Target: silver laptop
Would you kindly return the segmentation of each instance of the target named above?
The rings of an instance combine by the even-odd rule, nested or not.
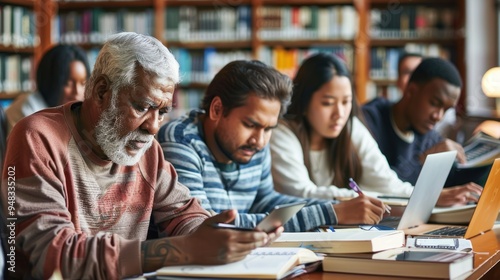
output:
[[[402,230],[413,228],[428,222],[429,218],[443,188],[446,180],[452,167],[458,151],[448,151],[439,153],[431,154],[427,156],[416,183],[413,191],[404,212],[401,217],[388,217],[383,219],[378,225],[388,226]]]

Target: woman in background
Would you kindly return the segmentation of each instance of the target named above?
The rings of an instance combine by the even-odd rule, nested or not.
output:
[[[333,55],[318,53],[305,60],[299,69],[294,80],[294,93],[287,113],[273,132],[271,139],[272,173],[276,190],[280,192],[296,196],[329,199],[343,197],[353,197],[358,195],[348,187],[349,178],[353,178],[366,194],[380,193],[409,197],[413,189],[410,183],[402,182],[390,167],[385,157],[380,151],[377,144],[366,127],[358,120],[356,101],[353,95],[350,73],[343,61]]]
[[[69,45],[57,45],[45,53],[39,63],[36,75],[36,81],[37,91],[32,93],[19,96],[6,110],[6,114],[9,132],[16,123],[24,117],[45,108],[60,105],[72,101],[83,100],[84,96],[84,87],[87,80],[90,75],[90,68],[86,54],[82,49],[77,46]]]

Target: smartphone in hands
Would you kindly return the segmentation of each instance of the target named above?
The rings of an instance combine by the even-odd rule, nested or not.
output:
[[[237,227],[237,226],[231,224],[219,223],[212,225],[217,228],[226,229],[230,229],[244,231],[249,231],[260,230],[266,232],[271,232],[280,226],[281,226],[287,222],[299,211],[308,203],[304,201],[293,203],[288,204],[278,205],[254,228]]]

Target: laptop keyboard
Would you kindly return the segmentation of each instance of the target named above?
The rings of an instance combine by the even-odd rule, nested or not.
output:
[[[401,217],[397,216],[386,216],[388,217],[384,217],[380,222],[379,225],[388,226],[393,228],[397,228],[401,219]]]
[[[467,227],[452,227],[448,226],[446,227],[444,227],[424,233],[430,235],[451,236],[464,236],[467,229]]]

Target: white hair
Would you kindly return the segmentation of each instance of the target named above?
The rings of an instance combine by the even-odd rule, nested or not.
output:
[[[123,32],[114,35],[105,43],[99,53],[85,91],[85,98],[89,98],[95,80],[99,75],[104,74],[111,80],[111,89],[117,91],[125,86],[135,86],[135,82],[137,66],[142,67],[145,72],[159,79],[165,79],[175,84],[179,83],[179,64],[171,53],[160,41],[153,37],[132,32]]]

